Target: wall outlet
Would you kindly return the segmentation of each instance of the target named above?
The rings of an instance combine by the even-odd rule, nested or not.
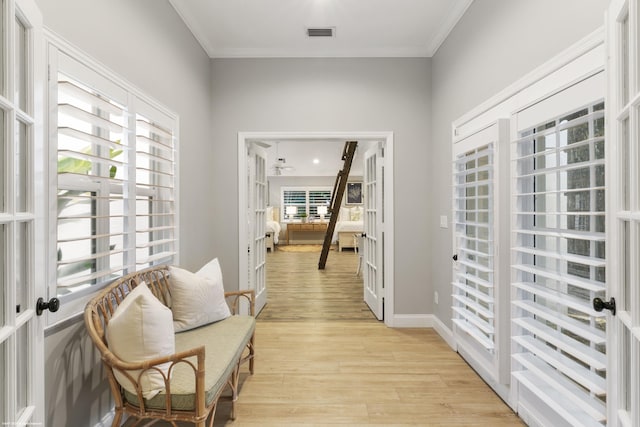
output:
[[[438,298],[439,296],[437,291],[435,291],[434,294],[434,300],[435,304],[438,304],[439,300],[438,302]]]
[[[448,228],[448,219],[446,215],[442,215],[444,216],[440,216],[440,227],[443,228]]]

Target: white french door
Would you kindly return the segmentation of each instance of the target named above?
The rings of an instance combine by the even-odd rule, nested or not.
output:
[[[43,335],[44,322],[37,314],[37,298],[43,295],[45,287],[44,266],[43,191],[43,89],[42,18],[33,0],[0,0],[0,125],[0,367],[0,425],[42,424],[44,420],[43,380],[44,376]]]
[[[256,297],[256,316],[265,305],[267,299],[266,276],[266,211],[267,189],[266,164],[266,153],[264,149],[252,143],[249,153],[249,207],[250,223],[249,236],[250,241],[249,258],[249,283],[253,285]]]
[[[546,425],[600,426],[606,423],[606,379],[608,375],[606,340],[607,319],[603,313],[593,310],[593,298],[604,298],[606,289],[605,274],[605,152],[607,144],[604,125],[605,107],[603,100],[606,84],[603,72],[598,72],[520,111],[513,116],[511,129],[512,191],[512,381],[511,388],[520,413],[531,414]]]
[[[502,273],[500,261],[508,259],[508,252],[498,253],[500,236],[508,236],[507,217],[501,220],[500,197],[504,199],[501,205],[507,205],[508,179],[499,180],[500,164],[506,166],[508,162],[508,120],[499,120],[489,126],[455,141],[453,149],[453,213],[454,223],[453,244],[454,254],[452,292],[453,331],[458,351],[497,392],[506,397],[506,386],[509,382],[509,344],[508,309],[509,295],[507,262],[502,263]],[[500,154],[504,158],[501,163]]]
[[[382,184],[383,170],[381,156],[381,142],[373,148],[366,152],[364,156],[364,237],[363,241],[364,245],[363,259],[364,299],[378,320],[383,320],[383,290],[382,253],[383,243],[378,241],[379,236],[383,236],[382,229],[382,219],[377,206],[383,206],[382,191]]]
[[[640,425],[640,177],[638,169],[640,157],[640,54],[640,2],[636,0],[614,0],[610,5],[607,17],[609,70],[608,127],[611,142],[607,156],[607,178],[610,188],[607,208],[609,233],[607,248],[607,296],[602,299],[609,309],[607,313],[608,362],[610,367],[608,377],[608,425],[630,427]]]

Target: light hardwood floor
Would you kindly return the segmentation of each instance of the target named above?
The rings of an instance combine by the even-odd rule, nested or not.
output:
[[[267,308],[273,311],[268,316],[260,315],[257,322],[255,375],[242,374],[236,421],[228,420],[230,403],[221,401],[215,417],[215,426],[270,427],[275,426],[523,426],[522,422],[442,339],[431,329],[390,329],[362,309],[362,280],[354,280],[357,258],[353,252],[331,252],[324,272],[317,272],[318,254],[276,252],[267,256],[269,297]]]
[[[279,250],[267,254],[267,288],[268,292],[267,305],[258,316],[258,320],[273,321],[319,321],[340,320],[375,321],[375,318],[363,300],[363,279],[355,274],[357,269],[358,255],[352,251],[339,252],[335,250],[330,250],[324,269],[318,270],[320,254],[319,249],[315,252],[286,252]],[[305,245],[302,247],[318,248],[318,245]]]

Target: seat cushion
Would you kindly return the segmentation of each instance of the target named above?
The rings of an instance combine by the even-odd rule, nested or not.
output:
[[[205,345],[205,388],[206,392],[205,405],[209,406],[225,386],[255,330],[255,317],[240,315],[234,315],[221,321],[175,334],[176,353]],[[171,379],[171,404],[173,410],[195,410],[195,381],[194,370],[184,362],[175,366]],[[166,392],[162,392],[151,399],[145,399],[145,406],[150,409],[165,409]],[[125,399],[130,403],[137,406],[139,401],[136,396],[125,391]]]

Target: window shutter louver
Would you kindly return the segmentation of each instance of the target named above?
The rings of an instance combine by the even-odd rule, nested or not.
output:
[[[136,120],[136,250],[136,265],[141,266],[147,266],[168,261],[176,253],[175,244],[176,240],[174,206],[174,192],[175,184],[174,167],[175,161],[172,131],[138,113]]]
[[[468,334],[487,350],[492,352],[495,347],[494,311],[495,299],[494,287],[493,208],[493,177],[494,157],[493,144],[489,144],[457,156],[454,165],[454,211],[455,233],[457,244],[457,265],[453,280],[453,323]]]
[[[606,420],[606,355],[605,314],[593,311],[592,300],[605,295],[604,128],[604,103],[598,103],[569,114],[552,119],[541,125],[521,131],[514,143],[515,193],[513,269],[515,275],[513,308],[514,378],[572,423],[582,425],[600,425]]]
[[[318,216],[318,206],[328,206],[332,195],[330,190],[309,190],[309,214],[313,216]],[[329,218],[331,213],[327,213],[324,218]]]
[[[126,137],[127,129],[127,117],[125,107],[107,96],[83,85],[61,72],[58,76],[58,103],[57,130],[58,176],[57,271],[59,288],[77,289],[106,281],[112,276],[122,272],[125,266],[123,181],[126,175],[128,149]]]

